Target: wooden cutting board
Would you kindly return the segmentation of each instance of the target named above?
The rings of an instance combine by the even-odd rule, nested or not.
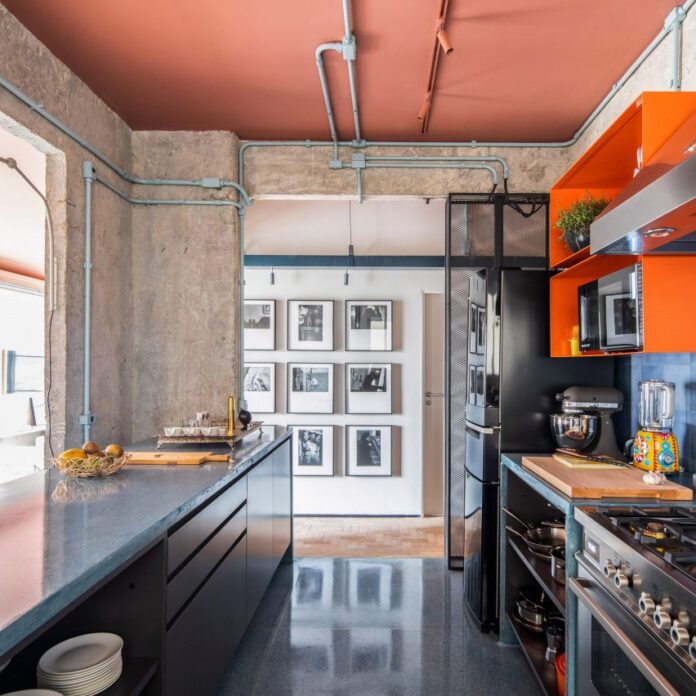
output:
[[[199,465],[206,462],[225,462],[229,460],[229,455],[223,454],[215,454],[212,452],[182,452],[151,451],[147,452],[128,452],[131,457],[127,464],[132,465]]]
[[[671,482],[656,486],[645,484],[642,479],[645,472],[632,467],[621,467],[614,470],[593,470],[569,468],[548,455],[547,457],[522,457],[523,466],[571,498],[587,498],[591,499],[610,498],[639,498],[669,500],[693,500],[693,492],[690,488]]]
[[[569,469],[602,470],[615,470],[621,467],[617,465],[606,462],[600,462],[587,459],[559,453],[554,453],[552,456],[554,460],[562,464]]]

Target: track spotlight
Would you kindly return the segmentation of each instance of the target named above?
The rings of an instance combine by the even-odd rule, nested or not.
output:
[[[431,105],[431,95],[432,94],[428,93],[425,98],[417,117],[419,121],[424,121],[429,113]]]
[[[454,49],[454,48],[445,29],[441,28],[437,33],[437,38],[439,42],[441,47],[445,54],[450,54]]]

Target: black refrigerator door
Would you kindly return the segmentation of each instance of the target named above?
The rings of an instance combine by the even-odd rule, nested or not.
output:
[[[483,426],[466,421],[466,448],[463,559],[465,599],[473,617],[480,629],[486,631],[497,626],[497,537],[499,454],[499,432],[497,428]]]
[[[465,504],[463,560],[465,602],[473,619],[483,632],[496,628],[497,624],[497,529],[498,485],[493,483],[485,483],[466,469],[465,476]]]
[[[497,483],[499,476],[499,431],[497,427],[482,426],[467,420],[465,425],[466,432],[465,460],[467,469],[478,478],[487,483]]]

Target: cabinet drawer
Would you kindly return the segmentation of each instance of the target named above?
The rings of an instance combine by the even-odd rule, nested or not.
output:
[[[233,545],[246,529],[246,505],[243,506],[180,570],[167,586],[167,623],[171,620],[184,604],[194,593],[215,566]]]
[[[212,695],[229,662],[231,655],[241,639],[246,625],[245,599],[246,595],[246,537],[244,536],[218,567],[167,632],[166,641],[166,668],[164,693],[168,696],[201,696]]]
[[[173,573],[246,499],[246,476],[221,494],[175,531],[170,534],[168,540],[168,553],[167,564],[168,576]]]

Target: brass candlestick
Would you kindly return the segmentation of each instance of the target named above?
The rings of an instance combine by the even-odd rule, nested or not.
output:
[[[231,395],[228,398],[227,406],[228,414],[227,436],[232,438],[235,434],[236,426],[236,400],[235,396]]]

